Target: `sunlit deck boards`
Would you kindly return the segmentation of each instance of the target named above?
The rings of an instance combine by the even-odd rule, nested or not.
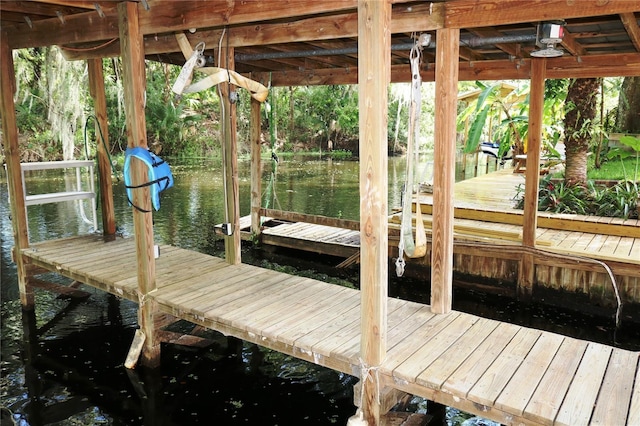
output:
[[[505,423],[564,424],[640,424],[640,373],[637,353],[456,312],[435,316],[426,305],[390,298],[388,302],[388,355],[378,370],[381,383]],[[156,269],[158,290],[144,297],[155,299],[161,311],[311,362],[356,375],[362,370],[359,360],[360,325],[360,291],[246,265],[231,266],[218,258],[170,246],[162,246]],[[105,244],[100,237],[90,236],[38,243],[23,253],[32,263],[137,302],[134,241],[126,238]]]
[[[358,252],[360,245],[360,235],[359,231],[344,229],[330,226],[313,224],[298,222],[292,222],[266,228],[262,231],[261,242],[268,245],[273,245],[326,254],[343,257],[348,257]]]

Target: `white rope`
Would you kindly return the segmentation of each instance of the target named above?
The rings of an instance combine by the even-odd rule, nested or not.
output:
[[[154,289],[146,293],[144,293],[139,290],[137,292],[139,307],[140,309],[145,306],[148,300],[149,296],[153,293],[157,291],[157,288]]]
[[[415,145],[419,135],[419,128],[417,121],[421,107],[421,89],[420,60],[422,47],[419,37],[410,51],[410,60],[412,77],[409,120],[409,128],[407,144],[407,164],[406,177],[402,200],[401,233],[398,246],[399,256],[396,262],[396,276],[401,277],[404,273],[405,267],[404,254],[412,258],[423,257],[426,253],[426,235],[422,221],[418,190],[416,201],[416,239],[413,238],[412,211],[412,199],[414,187],[414,169],[419,160],[419,152]]]
[[[368,422],[364,418],[364,414],[362,410],[362,405],[364,392],[365,382],[369,380],[375,384],[376,392],[375,396],[377,404],[380,405],[380,385],[379,370],[380,366],[370,366],[366,364],[362,358],[359,358],[360,366],[360,382],[359,380],[360,390],[358,408],[355,414],[348,419],[347,426],[367,426]]]

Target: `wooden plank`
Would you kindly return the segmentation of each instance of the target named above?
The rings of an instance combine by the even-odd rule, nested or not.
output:
[[[467,395],[467,398],[477,403],[493,407],[497,398],[508,383],[527,355],[543,333],[537,330],[522,328],[504,349],[504,350],[487,369],[480,378]]]
[[[466,396],[469,391],[476,383],[484,373],[509,344],[514,337],[521,329],[520,327],[505,323],[501,323],[477,348],[447,380],[442,386],[442,390],[453,394]]]
[[[543,424],[551,424],[557,413],[574,376],[587,347],[587,342],[582,341],[575,339],[566,338],[562,343],[555,356],[533,394],[524,412],[524,417],[533,421]]]
[[[299,332],[299,326],[309,322],[310,318],[317,318],[321,315],[330,317],[337,310],[336,306],[350,305],[355,302],[358,296],[355,290],[344,287],[337,291],[332,291],[327,294],[323,291],[320,298],[315,298],[317,302],[311,306],[300,309],[290,310],[282,315],[281,317],[272,319],[265,327],[260,330],[261,336],[274,340],[281,341],[280,336],[295,334],[296,332],[292,333],[292,330]],[[285,343],[294,344],[295,336]],[[308,324],[313,326],[315,324]]]
[[[296,284],[297,292],[289,297],[276,299],[274,304],[252,312],[251,317],[246,319],[248,325],[245,329],[250,333],[261,334],[272,325],[276,323],[280,323],[280,328],[286,329],[288,324],[294,323],[304,317],[315,306],[323,306],[325,300],[332,302],[339,298],[344,288],[337,286],[334,288],[325,286],[321,289],[316,281],[308,279],[300,283]],[[322,295],[322,300],[317,299],[319,295]]]
[[[435,315],[431,311],[429,306],[415,303],[408,303],[399,310],[395,309],[390,316],[388,325],[387,342],[389,351],[393,348],[408,336],[410,336],[419,328]]]
[[[145,72],[143,36],[139,26],[139,16],[137,4],[128,2],[118,4],[118,25],[122,60],[126,123],[128,140],[127,144],[128,148],[140,147],[146,150],[147,142],[145,115],[146,78]],[[145,295],[156,289],[153,224],[150,190],[148,185],[132,190],[132,204],[148,212],[146,213],[133,208],[134,233],[136,244],[136,254],[138,261],[138,293]],[[160,364],[160,341],[155,334],[154,319],[154,302],[140,305],[139,324],[145,336],[142,358],[142,365],[153,368]],[[132,159],[130,171],[130,181],[133,186],[143,185],[148,179],[148,169],[141,160]]]
[[[627,423],[629,425],[635,425],[640,424],[640,364],[636,370],[635,377],[634,386],[631,397],[631,401]]]
[[[565,337],[559,335],[548,333],[543,333],[527,355],[519,368],[496,400],[495,407],[501,410],[518,416],[522,416],[525,409],[533,394],[555,356]]]
[[[262,209],[261,212],[262,215],[271,217],[275,219],[285,220],[291,222],[301,222],[313,224],[322,225],[338,228],[360,231],[360,222],[351,220],[334,218],[320,215],[313,215],[279,210],[267,209]]]
[[[228,281],[232,283],[238,278],[244,278],[252,275],[255,271],[245,265],[227,265],[220,267],[216,267],[204,275],[194,276],[182,282],[180,286],[174,287],[169,291],[162,292],[162,297],[173,305],[177,306],[191,308],[190,302],[204,295],[208,295],[213,297],[218,296],[217,290],[222,290],[226,292],[234,291],[234,286],[222,284]]]
[[[162,293],[165,298],[171,297],[171,302],[176,305],[186,310],[190,310],[197,305],[199,312],[211,306],[204,303],[203,297],[216,302],[220,303],[222,299],[221,294],[232,294],[238,293],[238,289],[232,284],[253,278],[261,272],[241,264],[239,265],[228,265],[222,268],[217,268],[205,275],[201,276],[196,276],[185,283],[187,288],[183,290],[177,289],[168,294]],[[249,292],[259,286],[258,279],[253,279],[250,284],[243,283],[243,290]],[[235,298],[241,297],[242,293],[235,295]]]
[[[244,273],[235,274],[231,279],[219,280],[213,282],[209,281],[209,286],[197,291],[197,297],[189,297],[192,292],[185,296],[177,303],[183,311],[193,314],[199,317],[205,317],[205,313],[211,310],[213,306],[219,306],[230,300],[234,301],[243,297],[249,303],[251,298],[256,292],[260,291],[261,270],[244,270]],[[211,314],[206,317],[211,319]]]
[[[498,326],[499,322],[481,318],[477,322],[452,345],[435,361],[421,372],[416,379],[416,383],[427,388],[439,390],[452,373],[473,353]]]
[[[594,343],[589,343],[572,383],[558,412],[555,422],[555,424],[571,426],[588,425],[592,412],[604,375],[612,351],[611,347],[606,346]]]
[[[615,256],[625,257],[629,257],[634,244],[634,238],[626,237],[622,237],[619,242],[614,253]]]
[[[428,367],[442,355],[447,349],[476,323],[481,318],[470,315],[460,315],[443,330],[431,339],[427,341],[421,342],[421,347],[409,357],[404,362],[394,369],[393,373],[394,377],[409,382],[415,382],[417,377]]]
[[[455,152],[458,81],[458,63],[460,31],[456,29],[444,28],[436,31],[436,93],[434,143],[434,157],[439,159],[434,166],[434,188],[438,188],[433,195],[433,211],[431,269],[431,306],[434,313],[448,313],[452,306],[453,250],[453,224],[454,214],[453,195],[455,179]]]
[[[111,170],[111,165],[109,160],[110,144],[108,129],[106,98],[102,58],[96,58],[87,60],[90,94],[94,102],[95,118],[95,129],[97,148],[96,148],[98,163],[99,187],[103,232],[106,235],[115,235],[116,229]]]
[[[175,291],[179,294],[185,292],[190,283],[194,282],[198,282],[209,273],[223,268],[228,265],[221,259],[211,257],[202,264],[202,260],[194,263],[192,268],[184,268],[184,263],[175,263],[171,265],[162,266],[157,271],[156,279],[157,279],[158,288],[163,290],[162,295],[171,296]],[[116,280],[114,284],[119,287],[137,287],[137,276],[121,280]],[[180,257],[176,256],[176,260],[182,258],[182,254]],[[185,254],[188,256],[189,252],[185,250]],[[198,255],[195,259],[201,259]],[[165,264],[162,261],[161,265]]]
[[[594,16],[638,11],[636,3],[623,0],[610,0],[606,2],[602,2],[595,0],[584,0],[580,3],[580,7],[575,7],[574,3],[563,0],[530,0],[525,3],[517,2],[504,2],[500,0],[485,0],[481,2],[473,0],[458,0],[447,5],[446,10],[445,25],[456,28],[485,27],[509,24],[515,22],[531,22]]]
[[[589,424],[596,425],[609,425],[626,424],[634,382],[634,375],[628,372],[635,371],[638,364],[638,352],[633,352],[615,348],[612,353],[599,393],[595,408]]]
[[[250,206],[251,204],[250,213],[251,233],[256,236],[260,235],[261,229],[260,217],[261,217],[260,211],[262,199],[262,181],[261,138],[261,103],[251,96],[250,123],[250,149],[251,163],[250,176],[251,180],[250,187],[251,193]]]
[[[325,327],[316,329],[297,339],[295,343],[296,348],[301,352],[309,354],[316,354],[314,349],[323,344],[335,335],[343,332],[343,330],[353,326],[353,324],[359,322],[360,310],[360,302],[356,306],[343,312],[332,322]]]
[[[236,328],[240,328],[247,323],[244,317],[250,314],[255,310],[273,303],[275,299],[284,298],[293,294],[301,289],[295,285],[305,280],[301,277],[283,276],[274,277],[274,280],[262,278],[258,280],[266,283],[266,285],[259,285],[257,290],[250,291],[241,298],[237,297],[216,301],[215,304],[207,306],[205,311],[203,308],[203,315],[215,321],[219,321],[224,322]]]
[[[425,343],[433,338],[455,320],[461,314],[457,312],[452,312],[447,314],[438,314],[433,316],[422,326],[413,333],[410,339],[406,339],[399,343],[394,347],[389,350],[385,361],[386,369],[394,370],[420,348],[414,342],[420,342]]]
[[[391,3],[373,0],[358,0],[358,72],[359,146],[360,160],[359,181],[361,237],[361,263],[360,274],[361,296],[361,319],[360,323],[361,345],[361,358],[363,365],[376,367],[382,364],[386,353],[388,257],[388,227],[386,218],[388,201],[388,138],[387,131],[388,101],[388,85],[390,81],[391,35],[390,31],[391,15]],[[361,377],[362,385],[361,409],[367,422],[377,426],[381,417],[380,402],[376,396],[380,393],[379,382],[372,377]]]
[[[301,321],[295,326],[280,332],[276,335],[277,340],[285,344],[298,347],[298,340],[313,331],[320,329],[324,330],[326,326],[331,324],[335,321],[342,317],[343,313],[351,310],[359,306],[359,294],[350,294],[340,302],[336,304],[331,308],[320,311],[319,309],[314,316],[309,317],[307,321]]]
[[[599,254],[603,254],[609,256],[613,256],[622,237],[616,236],[607,236],[605,240],[602,244],[599,250]]]
[[[403,338],[399,337],[392,338],[392,329],[394,337],[398,335],[397,328],[408,321],[408,318],[421,309],[420,305],[406,301],[397,299],[389,299],[387,326],[388,330],[387,337],[387,349],[393,346]],[[337,348],[335,352],[339,352],[343,356],[348,359],[353,359],[357,361],[360,349],[360,339],[354,339],[354,341],[348,342]]]

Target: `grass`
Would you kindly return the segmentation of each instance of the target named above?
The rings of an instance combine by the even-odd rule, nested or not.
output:
[[[594,159],[589,157],[587,177],[588,180],[606,180],[619,181],[627,179],[630,180],[634,180],[634,177],[636,165],[636,160],[634,156],[633,158],[627,158],[622,162],[618,159],[605,160],[599,169],[595,168]],[[564,172],[562,171],[554,174],[553,178],[564,178]],[[638,174],[635,178],[636,182],[640,177],[640,163],[638,166]]]
[[[626,179],[633,180],[638,180],[640,177],[640,167],[637,176],[634,176],[636,171],[636,157],[631,158],[627,158],[621,162],[619,159],[608,160],[602,164],[600,169],[596,169],[594,165],[593,160],[589,159],[587,178],[590,180],[622,180]]]

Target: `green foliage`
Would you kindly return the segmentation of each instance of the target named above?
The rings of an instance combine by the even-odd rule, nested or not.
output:
[[[330,152],[330,157],[333,159],[342,160],[346,160],[352,158],[353,155],[351,151],[345,150],[335,150]]]
[[[619,158],[622,168],[625,181],[630,179],[627,173],[624,160],[634,156],[635,158],[634,165],[634,174],[632,179],[635,183],[638,179],[638,169],[640,161],[640,138],[628,135],[620,137],[620,142],[632,150],[634,152],[619,148],[611,149],[607,155],[609,159]]]
[[[563,181],[554,180],[550,174],[539,181],[538,202],[538,210],[556,213],[562,213],[603,216],[607,217],[638,218],[637,202],[640,194],[637,182],[622,181],[611,187],[598,187],[590,180],[586,186],[574,185],[568,185]],[[524,209],[524,185],[518,185],[515,199],[515,208]]]

